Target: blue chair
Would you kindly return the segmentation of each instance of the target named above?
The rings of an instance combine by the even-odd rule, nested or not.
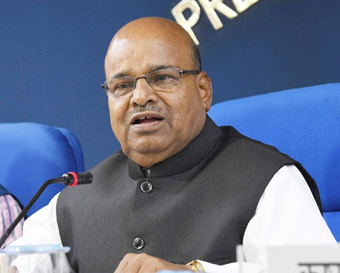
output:
[[[75,135],[66,129],[54,127],[36,123],[2,123],[0,126],[0,183],[8,190],[15,195],[22,205],[26,205],[44,182],[48,179],[61,176],[63,173],[71,171],[80,172],[84,170],[83,156],[81,147]],[[55,194],[62,190],[64,186],[60,184],[53,184],[48,187],[28,213],[30,215],[48,203]]]
[[[235,100],[227,101],[214,105],[208,114],[218,125],[231,125],[245,135],[276,147],[282,152],[287,154],[301,163],[315,180],[319,188],[323,209],[324,217],[338,242],[340,239],[340,83],[336,83],[295,89],[249,97]]]

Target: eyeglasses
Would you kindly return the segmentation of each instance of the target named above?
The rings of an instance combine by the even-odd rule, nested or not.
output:
[[[181,74],[191,74],[195,75],[200,73],[200,71],[194,70],[181,70],[177,68],[165,68],[148,73],[143,76],[139,77],[128,76],[120,77],[114,77],[104,82],[101,87],[105,89],[107,93],[111,93],[117,96],[122,96],[130,92],[135,89],[137,80],[144,78],[153,89],[161,91],[166,90],[170,90],[174,87],[178,85],[181,79]]]

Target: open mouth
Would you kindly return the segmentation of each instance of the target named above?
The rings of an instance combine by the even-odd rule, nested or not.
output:
[[[133,125],[138,124],[144,124],[160,121],[164,119],[159,117],[143,116],[145,117],[141,117],[136,119],[132,122]]]

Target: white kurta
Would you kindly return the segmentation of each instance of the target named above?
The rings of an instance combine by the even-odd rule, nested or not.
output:
[[[249,222],[243,238],[243,246],[255,246],[255,251],[246,254],[247,263],[245,267],[247,273],[263,272],[264,264],[264,259],[261,246],[276,245],[294,245],[317,244],[333,244],[337,243],[322,216],[310,190],[303,176],[295,166],[284,166],[275,174],[266,188],[257,206],[255,214]],[[37,212],[27,219],[24,225],[23,237],[19,239],[12,244],[19,245],[42,244],[61,244],[61,239],[59,233],[56,217],[56,207],[58,195],[56,195],[47,206]],[[42,268],[44,264],[37,256],[29,260],[17,260],[16,265],[20,273],[32,273],[35,267],[41,268],[41,272],[47,271]],[[227,264],[221,266],[201,261],[203,266],[207,272],[225,273],[238,272],[238,268],[236,263]]]

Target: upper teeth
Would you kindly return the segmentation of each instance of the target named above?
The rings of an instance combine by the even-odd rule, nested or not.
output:
[[[140,120],[146,119],[150,119],[152,117],[144,116],[146,117],[141,117]]]

